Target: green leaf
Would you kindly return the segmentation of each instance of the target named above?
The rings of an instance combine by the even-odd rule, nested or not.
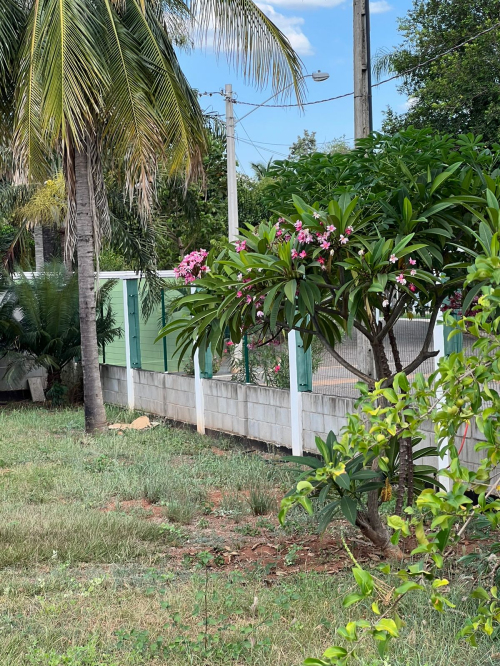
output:
[[[353,525],[355,526],[356,522],[357,512],[357,501],[352,498],[347,496],[343,496],[340,503],[341,510],[346,519]]]
[[[347,608],[356,603],[357,603],[365,598],[364,594],[353,593],[346,596],[343,601],[342,604],[344,608]]]
[[[374,582],[373,578],[370,573],[364,570],[358,566],[353,568],[353,573],[354,577],[364,596],[371,594],[373,590],[374,586]]]
[[[375,627],[379,631],[385,631],[393,637],[398,637],[399,633],[396,623],[392,619],[388,618],[384,618],[379,621]]]
[[[396,589],[395,592],[401,595],[411,590],[420,590],[425,589],[420,585],[412,581],[408,581]]]
[[[295,303],[297,287],[297,281],[294,279],[289,281],[285,284],[284,291],[284,292],[287,298],[292,304]]]
[[[342,488],[348,490],[350,489],[350,479],[348,474],[346,472],[335,477],[335,483],[341,487]]]
[[[335,646],[329,648],[325,651],[323,655],[325,658],[332,659],[336,659],[344,657],[347,655],[347,650],[341,647]]]

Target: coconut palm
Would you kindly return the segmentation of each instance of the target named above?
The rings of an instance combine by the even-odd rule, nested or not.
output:
[[[95,295],[94,256],[110,227],[102,171],[102,155],[124,165],[124,187],[130,201],[135,199],[145,221],[151,208],[154,177],[159,159],[174,173],[183,172],[188,179],[199,171],[204,147],[203,119],[196,94],[190,88],[180,68],[173,46],[179,35],[196,34],[195,39],[210,34],[216,51],[224,51],[236,66],[260,86],[271,82],[277,91],[293,83],[300,98],[301,90],[301,64],[286,38],[251,0],[0,0],[0,66],[6,72],[14,52],[16,56],[14,143],[16,159],[22,164],[30,180],[45,181],[54,150],[62,154],[68,197],[67,222],[67,251],[77,247],[86,425],[88,431],[104,429],[106,421],[101,389],[95,327]]]

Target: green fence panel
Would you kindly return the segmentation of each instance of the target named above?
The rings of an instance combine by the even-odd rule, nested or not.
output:
[[[161,305],[157,305],[154,309],[147,322],[141,314],[140,325],[141,353],[142,363],[142,368],[150,371],[165,372],[164,346],[161,342],[155,343],[155,340],[161,327],[162,317]]]
[[[110,294],[111,307],[114,314],[116,327],[121,328],[122,334],[120,338],[115,338],[110,344],[106,345],[105,352],[105,362],[101,352],[100,362],[111,365],[126,366],[125,337],[123,293],[123,281],[117,280]],[[101,284],[105,284],[106,280],[101,280]]]
[[[148,321],[141,314],[140,323],[141,355],[143,369],[160,372],[192,372],[192,366],[191,355],[187,352],[179,364],[179,355],[176,351],[176,340],[178,333],[170,334],[161,340],[155,343],[156,338],[166,319],[171,301],[181,295],[179,291],[165,290],[162,300],[154,309]],[[174,318],[184,315],[177,313]]]

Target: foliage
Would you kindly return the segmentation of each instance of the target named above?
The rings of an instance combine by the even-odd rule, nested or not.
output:
[[[447,138],[431,137],[428,132],[410,132],[392,138],[376,135],[360,143],[358,150],[337,157],[346,168],[332,200],[325,206],[308,204],[293,195],[294,213],[285,205],[287,214],[275,223],[263,223],[242,233],[242,241],[225,247],[221,253],[211,251],[207,259],[208,272],[197,283],[198,291],[177,301],[177,308],[188,307],[191,317],[184,316],[167,325],[161,335],[178,330],[178,344],[183,352],[190,348],[192,339],[202,352],[209,346],[220,356],[227,326],[233,342],[238,343],[246,331],[258,331],[260,341],[272,340],[280,331],[297,330],[303,334],[306,349],[316,335],[336,360],[362,380],[373,385],[373,380],[343,359],[335,348],[354,328],[370,341],[376,363],[376,377],[390,384],[394,376],[385,352],[384,339],[389,338],[396,371],[403,371],[397,345],[391,333],[398,317],[417,306],[425,306],[432,313],[423,347],[404,371],[411,372],[435,353],[430,351],[431,332],[444,299],[463,283],[467,265],[464,261],[481,244],[475,212],[489,207],[486,198],[494,195],[498,187],[495,154],[479,149],[473,137],[462,137],[455,143]],[[363,186],[351,187],[353,174]],[[479,170],[483,164],[494,176]],[[384,317],[378,322],[375,314],[377,309]]]
[[[249,379],[251,383],[259,384],[287,390],[290,386],[289,354],[287,338],[283,333],[267,344],[263,344],[256,338],[250,336],[248,342],[248,361]],[[225,345],[230,355],[233,376],[231,380],[242,383],[247,382],[245,357],[230,341]],[[317,339],[312,341],[312,373],[316,372],[320,365],[322,345]]]
[[[289,159],[296,159],[317,152],[317,147],[316,132],[309,132],[306,128],[302,136],[298,136],[296,141],[291,145],[290,150]]]
[[[271,209],[290,214],[294,212],[292,196],[297,195],[307,201],[326,206],[331,198],[345,192],[360,196],[362,200],[373,205],[374,213],[379,215],[384,199],[396,200],[414,187],[413,181],[423,177],[428,168],[433,172],[443,171],[443,167],[459,162],[472,166],[476,165],[491,174],[498,166],[498,151],[485,149],[481,139],[472,135],[454,137],[448,134],[437,135],[431,128],[418,129],[410,128],[394,133],[373,133],[369,138],[358,141],[355,149],[346,153],[336,153],[332,154],[316,153],[297,160],[276,160],[271,166],[264,190],[265,200]]]
[[[372,635],[383,658],[390,640],[397,638],[404,624],[398,610],[404,597],[417,594],[428,597],[433,608],[442,614],[448,608],[456,608],[447,595],[449,582],[443,574],[447,559],[455,550],[468,526],[478,519],[495,533],[500,525],[500,499],[492,497],[498,490],[496,468],[500,459],[500,394],[494,387],[500,380],[500,318],[497,313],[500,302],[500,252],[498,207],[492,206],[490,212],[496,219],[498,231],[490,235],[486,254],[478,257],[469,270],[468,283],[476,282],[481,294],[475,312],[457,322],[446,312],[445,322],[454,329],[451,336],[466,329],[475,337],[472,356],[466,356],[461,351],[442,360],[437,371],[427,378],[419,374],[411,384],[404,374],[399,375],[391,390],[378,385],[374,392],[365,391],[361,404],[364,418],[353,414],[349,419],[348,455],[350,459],[361,451],[363,464],[368,465],[375,455],[382,471],[387,464],[389,439],[404,431],[405,437],[413,437],[419,434],[426,418],[433,422],[440,458],[448,453],[451,463],[439,474],[448,487],[440,489],[429,487],[422,490],[416,501],[416,508],[407,507],[408,518],[389,516],[388,524],[394,531],[392,543],[414,536],[418,545],[412,551],[413,563],[397,571],[398,586],[380,580],[356,564],[353,571],[359,590],[344,599],[345,608],[363,603],[363,619],[352,621],[337,632],[346,640],[346,647],[336,646],[326,651],[321,660],[307,660],[307,664],[345,664],[354,655],[360,641]],[[500,605],[494,579],[497,568],[495,564],[486,580],[489,584],[475,588],[470,595],[476,602],[476,613],[465,620],[458,637],[476,647],[479,633],[492,637],[500,622]],[[474,471],[461,461],[456,445],[465,424],[473,420],[483,439],[475,447],[484,457]],[[309,495],[315,490],[311,482],[303,481],[297,485],[297,501],[310,509]],[[346,453],[343,447],[332,443],[330,450]],[[390,566],[380,567],[382,574],[390,574]],[[345,473],[337,465],[331,472]],[[371,614],[365,602],[371,605]],[[491,549],[498,551],[498,544]]]
[[[385,131],[394,132],[411,125],[421,128],[429,126],[438,132],[481,134],[488,145],[500,142],[500,96],[496,82],[500,74],[500,67],[497,59],[491,55],[496,52],[500,33],[498,22],[498,3],[494,0],[472,0],[468,2],[442,2],[438,0],[414,0],[413,6],[404,17],[399,20],[399,29],[404,41],[392,51],[378,52],[375,61],[375,72],[379,74],[385,72],[403,75],[399,91],[409,99],[409,110],[399,115],[390,108],[383,126]],[[494,28],[474,40],[427,64],[422,63],[451,49],[489,28]],[[409,74],[402,73],[411,69]]]
[[[391,499],[393,485],[398,483],[400,470],[399,439],[395,436],[377,440],[385,443],[383,458],[378,458],[378,469],[372,469],[377,455],[374,451],[361,453],[353,443],[352,431],[359,428],[359,418],[355,415],[349,415],[349,424],[342,429],[339,441],[331,431],[326,441],[316,436],[316,446],[320,454],[320,458],[311,457],[289,456],[284,459],[299,464],[298,481],[282,501],[279,518],[282,526],[289,510],[294,506],[299,505],[312,515],[316,509],[318,516],[320,533],[324,531],[340,512],[349,522],[363,530],[367,519],[366,515],[368,511],[367,500],[369,491],[377,490],[378,507]],[[415,488],[422,491],[427,487],[436,484],[444,488],[435,478],[437,471],[436,467],[429,465],[415,465],[413,472],[413,483]],[[418,435],[412,438],[411,446],[413,462],[437,455],[436,447],[417,447],[423,439]],[[312,471],[303,471],[302,466],[310,467]],[[319,498],[316,503],[312,503],[311,498]]]
[[[28,372],[36,368],[45,368],[48,374],[48,390],[54,389],[57,401],[58,389],[54,388],[54,384],[60,384],[61,370],[73,360],[80,358],[80,333],[78,279],[76,274],[68,274],[63,266],[55,263],[46,266],[40,275],[27,278],[21,272],[13,278],[5,276],[0,287],[1,302],[0,307],[0,355],[8,357],[8,369],[5,376],[7,381],[14,383]],[[97,322],[98,345],[108,344],[117,336],[121,336],[121,330],[115,326],[115,319],[109,301],[109,295],[114,283],[109,281],[100,290],[99,299],[104,315],[99,315]]]

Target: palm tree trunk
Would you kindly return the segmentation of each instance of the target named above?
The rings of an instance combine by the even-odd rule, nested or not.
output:
[[[35,225],[33,229],[33,233],[35,246],[35,269],[37,273],[43,271],[44,265],[44,252],[43,231],[43,227],[39,225]]]
[[[88,177],[88,161],[86,152],[75,150],[74,160],[77,227],[77,246],[81,347],[84,393],[85,421],[86,431],[90,433],[103,430],[107,424],[101,386],[96,327],[96,301],[95,290],[93,222],[90,203],[90,191]]]

